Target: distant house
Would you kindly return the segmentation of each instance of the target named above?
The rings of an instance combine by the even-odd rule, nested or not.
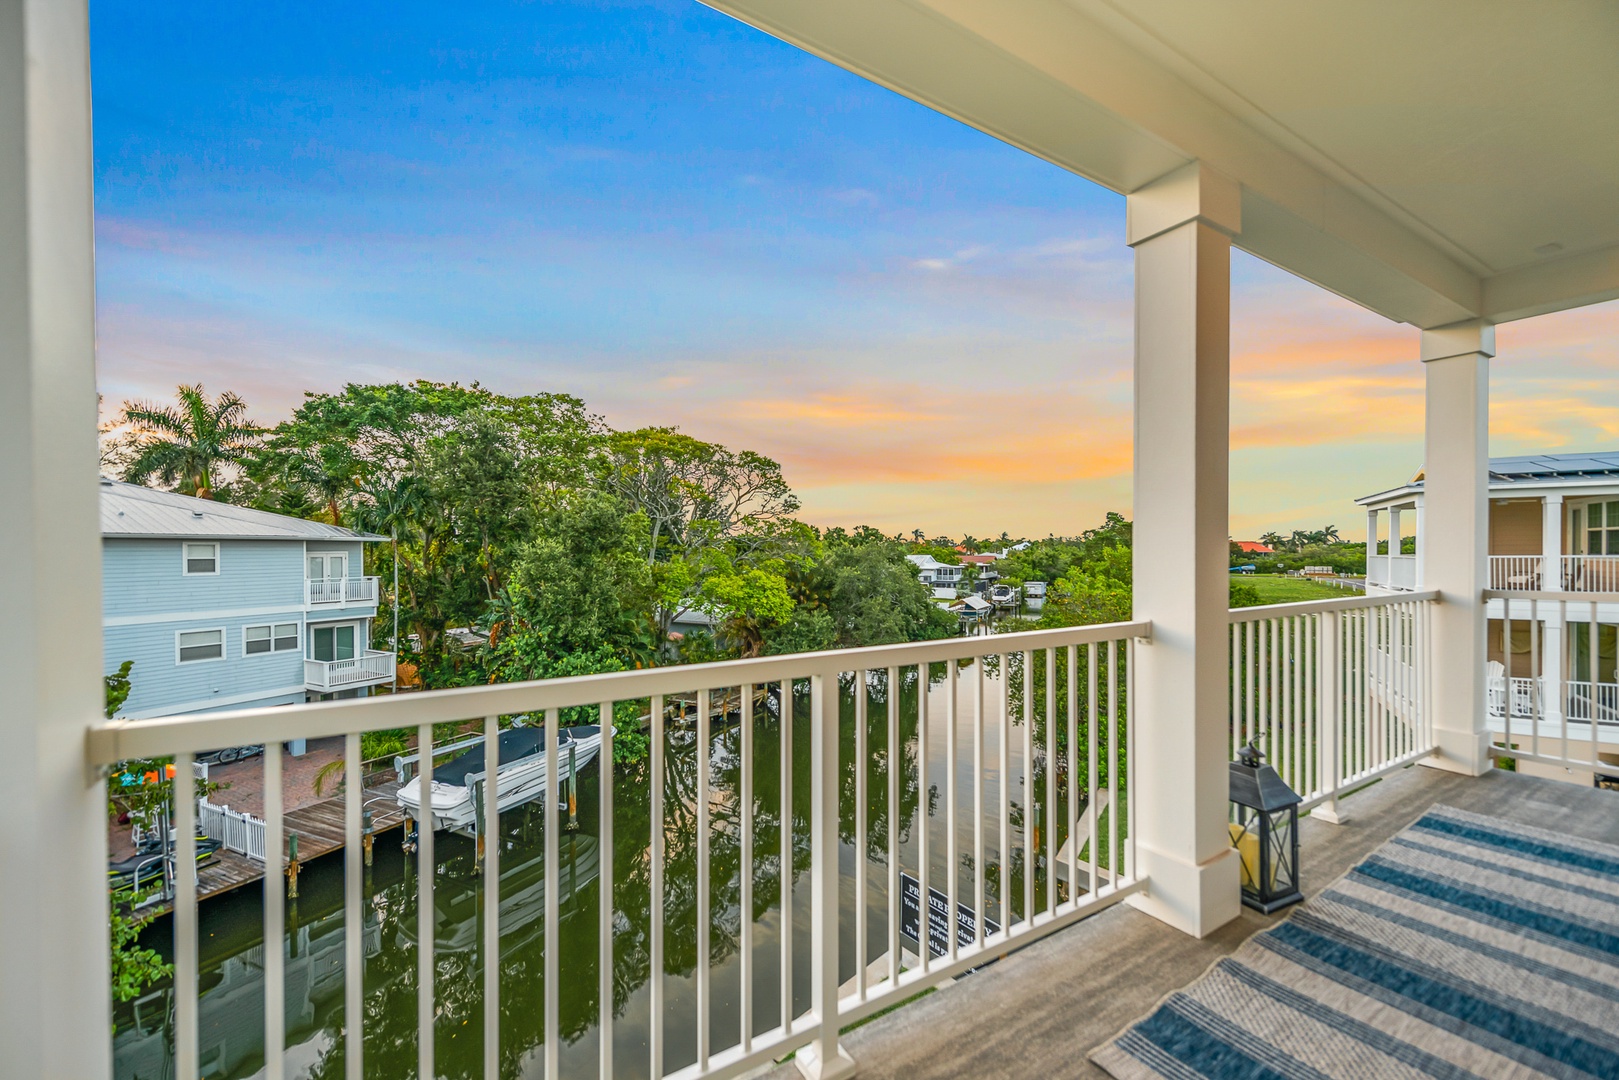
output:
[[[371,687],[393,680],[395,654],[369,648],[379,595],[377,578],[362,576],[364,544],[384,539],[324,524],[104,479],[101,483],[104,667],[108,673],[133,660],[131,693],[118,716],[134,719],[235,707],[258,707],[369,694]]]
[[[1273,548],[1258,541],[1233,541],[1243,554],[1251,555],[1258,554],[1274,554]]]
[[[964,568],[960,565],[943,563],[932,556],[924,554],[906,555],[906,559],[918,568],[918,575],[922,583],[936,590],[947,588],[953,590],[961,583]]]

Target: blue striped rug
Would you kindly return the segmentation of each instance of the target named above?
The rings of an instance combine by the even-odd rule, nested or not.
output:
[[[1440,805],[1380,848],[1331,888],[1294,911],[1288,920],[1255,936],[1187,989],[1170,995],[1150,1015],[1092,1053],[1091,1060],[1120,1080],[1304,1080],[1421,1077],[1556,1078],[1619,1077],[1619,849]]]

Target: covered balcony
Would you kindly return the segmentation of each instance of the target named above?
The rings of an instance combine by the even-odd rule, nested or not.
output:
[[[305,659],[305,686],[312,692],[326,693],[388,683],[395,678],[396,657],[393,652],[366,649],[362,654],[350,658],[326,660]]]
[[[306,579],[307,607],[312,610],[323,608],[350,606],[376,606],[379,594],[379,579],[374,576]]]
[[[1124,623],[153,720],[102,720],[99,574],[55,571],[96,565],[98,547],[88,37],[84,6],[25,0],[0,19],[0,134],[16,167],[0,170],[0,431],[6,551],[0,666],[8,697],[0,737],[19,825],[6,833],[10,866],[30,868],[0,910],[0,1043],[18,1076],[109,1078],[105,778],[117,761],[175,755],[174,983],[133,1034],[177,1080],[194,1080],[225,1059],[223,1016],[270,1077],[288,1074],[291,988],[306,988],[324,1055],[347,1074],[479,1075],[739,1077],[784,1061],[801,1075],[1087,1075],[1084,1053],[1264,923],[1242,908],[1228,794],[1232,754],[1255,744],[1306,801],[1303,876],[1311,891],[1437,801],[1527,817],[1582,837],[1614,839],[1612,793],[1500,774],[1495,760],[1602,775],[1606,752],[1571,708],[1521,724],[1513,679],[1545,676],[1504,662],[1501,718],[1491,708],[1486,605],[1573,604],[1575,600],[1489,593],[1488,394],[1496,324],[1619,297],[1619,107],[1609,10],[1501,5],[1476,18],[1436,2],[1359,6],[723,0],[721,10],[1125,195],[1135,270],[1134,617]],[[1419,331],[1426,423],[1422,578],[1402,593],[1228,612],[1230,255],[1234,245]],[[211,963],[197,899],[193,758],[212,749],[343,736],[342,864],[315,924],[295,922],[281,887],[266,888],[251,994]],[[410,728],[422,745],[449,723],[486,737],[482,773],[458,773],[486,844],[423,828],[412,853],[370,868],[361,733]],[[506,830],[498,731],[541,723],[546,762],[531,830]],[[643,784],[563,766],[561,728],[589,737],[598,724],[603,762],[619,739],[645,737],[651,755]],[[288,864],[280,753],[264,755],[266,873],[277,887]],[[945,991],[844,1035],[851,1026],[936,987]],[[1602,639],[1593,631],[1588,681],[1604,682]],[[417,789],[432,793],[434,754],[427,753]],[[441,854],[477,868],[458,878]]]

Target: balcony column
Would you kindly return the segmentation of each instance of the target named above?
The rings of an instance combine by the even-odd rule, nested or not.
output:
[[[1488,582],[1488,399],[1489,359],[1495,353],[1494,326],[1476,319],[1422,332],[1421,353],[1426,375],[1425,500],[1424,526],[1427,531],[1425,585],[1442,593],[1433,617],[1432,698],[1437,753],[1423,764],[1479,776],[1490,767],[1485,695],[1486,619],[1482,593]]]
[[[111,1075],[104,786],[85,766],[85,731],[103,715],[99,491],[97,476],[92,187],[87,6],[83,0],[22,0],[0,6],[0,463],[0,547],[8,556],[0,574],[0,760],[6,764],[7,820],[0,834],[0,859],[12,872],[0,895],[0,1037],[6,1076],[102,1080]]]
[[[1392,585],[1395,581],[1394,571],[1399,556],[1402,538],[1401,521],[1401,509],[1397,507],[1390,507],[1389,514],[1388,557],[1389,579]]]
[[[1368,507],[1366,528],[1367,542],[1366,550],[1367,556],[1367,579],[1369,584],[1375,579],[1372,568],[1377,557],[1378,527],[1379,511]],[[1386,565],[1385,572],[1380,584],[1386,587],[1389,583]]]
[[[1563,579],[1561,563],[1563,552],[1563,525],[1564,519],[1563,498],[1562,494],[1547,494],[1543,500],[1542,547],[1543,551],[1543,570],[1541,576],[1541,590],[1546,591],[1562,591]]]
[[[1426,552],[1426,526],[1422,497],[1419,493],[1415,498],[1414,520],[1415,555],[1414,580],[1414,590],[1421,591],[1427,588],[1424,567]]]
[[[1239,865],[1228,838],[1228,571],[1230,237],[1240,230],[1240,187],[1195,162],[1128,196],[1127,236],[1135,254],[1135,407],[1133,588],[1135,618],[1152,620],[1152,641],[1136,651],[1134,775],[1138,868],[1151,878],[1147,893],[1130,898],[1132,905],[1199,938],[1237,917],[1240,910]]]

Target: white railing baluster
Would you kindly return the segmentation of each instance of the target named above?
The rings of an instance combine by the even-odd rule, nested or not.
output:
[[[665,902],[664,865],[664,839],[665,823],[664,800],[665,752],[664,695],[653,695],[651,699],[651,788],[649,822],[649,860],[651,884],[650,928],[649,1052],[651,1078],[658,1080],[665,1075],[663,1047],[664,1021],[664,937],[663,914]]]
[[[696,740],[697,744],[696,788],[697,844],[696,886],[697,915],[696,932],[696,1032],[697,1066],[700,1072],[708,1069],[711,1002],[710,993],[710,838],[711,702],[708,690],[699,690],[697,696]]]
[[[793,898],[793,809],[792,802],[793,758],[793,681],[785,678],[781,684],[780,731],[781,853],[781,928],[780,932],[781,1028],[784,1036],[791,1035],[794,1029],[792,924]]]
[[[951,659],[946,666],[946,709],[947,723],[945,757],[946,850],[946,873],[947,919],[946,926],[948,959],[952,962],[958,957],[959,915],[957,906],[958,848],[956,833],[956,788],[958,700],[957,695],[958,661]]]
[[[1110,838],[1108,857],[1108,876],[1112,889],[1117,890],[1122,866],[1119,854],[1121,834],[1118,802],[1126,796],[1119,783],[1118,760],[1119,711],[1118,704],[1118,640],[1109,640],[1107,644],[1108,690],[1108,719],[1109,787],[1112,794],[1108,811]]]
[[[173,980],[175,1003],[175,1080],[198,1080],[199,948],[197,918],[196,805],[193,754],[175,754],[173,789],[175,842],[173,884],[174,973]]]
[[[485,1080],[500,1080],[500,914],[502,837],[499,806],[500,727],[498,715],[490,715],[484,721],[485,771],[482,794],[484,799],[480,839],[484,852],[483,971],[484,1024],[483,1069]],[[604,881],[610,882],[611,852],[611,817],[603,813],[603,863],[606,868]],[[603,755],[610,763],[611,747],[608,729],[604,727]],[[604,764],[604,785],[610,785],[611,767]],[[609,885],[604,887],[604,895],[611,895]]]
[[[435,904],[434,893],[436,870],[434,847],[436,820],[432,812],[434,753],[432,724],[423,724],[418,729],[420,806],[423,819],[418,821],[418,879],[417,902],[418,928],[418,1076],[423,1080],[436,1077],[434,1027],[436,1013],[435,990]]]
[[[973,812],[973,864],[974,946],[982,947],[987,916],[986,897],[986,878],[984,834],[984,697],[987,663],[984,657],[979,657],[974,665],[976,670],[973,716]]]
[[[855,783],[855,921],[856,999],[863,1002],[867,995],[867,889],[869,872],[867,847],[868,781],[870,762],[867,746],[868,671],[855,670],[852,686],[855,709],[855,748],[854,761]]]
[[[753,802],[754,734],[755,712],[753,683],[744,683],[741,689],[740,752],[739,778],[740,782],[740,842],[739,997],[741,1046],[744,1053],[751,1052],[753,1037],[753,886],[754,811]]]
[[[544,1080],[560,1080],[560,1033],[559,1010],[560,997],[559,866],[559,837],[560,825],[558,809],[561,762],[559,748],[560,709],[553,708],[546,711],[545,738],[546,761],[543,810],[544,850],[544,945],[543,962],[544,994],[543,1006]]]
[[[887,849],[888,853],[887,912],[888,974],[890,991],[898,988],[903,945],[900,934],[900,870],[899,825],[901,790],[899,780],[903,765],[903,751],[900,744],[899,715],[900,669],[892,666],[887,669],[886,697],[887,711],[886,773],[887,789]]]
[[[1011,665],[1012,652],[999,653],[1001,712],[999,727],[998,785],[1000,800],[998,860],[999,864],[999,902],[1002,930],[1009,938],[1012,930],[1011,887],[1010,791],[1011,781],[1010,754],[1010,731],[1012,720],[1010,686],[1012,678]]]
[[[363,946],[361,821],[364,790],[359,732],[350,732],[344,736],[344,906],[345,1072],[357,1079],[363,1075],[363,1009],[364,983]]]
[[[1056,649],[1048,648],[1046,652],[1046,714],[1043,728],[1045,744],[1046,778],[1045,797],[1041,804],[1045,838],[1046,910],[1048,917],[1055,916],[1057,907],[1056,884],[1056,840],[1058,817],[1055,764],[1058,756],[1056,706]]]
[[[811,762],[812,994],[817,1027],[815,1040],[802,1050],[818,1061],[821,1075],[832,1075],[840,1062],[848,1061],[839,1044],[839,674],[834,669],[812,677]]]
[[[1033,925],[1035,902],[1035,871],[1036,857],[1034,804],[1035,778],[1032,731],[1035,711],[1034,652],[1029,650],[1022,652],[1024,682],[1021,771],[1023,786],[1023,820],[1022,837],[1023,859],[1023,921],[1026,928]]]
[[[919,948],[919,959],[922,972],[927,973],[932,965],[931,949],[930,850],[931,816],[929,810],[929,683],[930,669],[927,664],[919,664],[917,668],[918,686],[918,707],[917,764],[919,797],[918,810]]]
[[[265,860],[265,875],[263,887],[263,971],[265,1002],[265,1073],[268,1080],[284,1080],[285,1006],[283,942],[285,935],[284,841],[282,743],[271,741],[266,743],[263,763]]]
[[[1100,751],[1099,674],[1097,645],[1087,644],[1087,738],[1089,829],[1088,891],[1093,899],[1099,895],[1100,818],[1104,808],[1099,797]],[[1110,788],[1116,786],[1110,777]]]
[[[614,938],[614,834],[613,795],[614,765],[614,707],[612,702],[602,702],[598,708],[602,742],[599,752],[599,927],[598,989],[599,1003],[599,1075],[605,1080],[613,1075],[613,1030],[614,1008],[613,988]],[[490,950],[493,957],[498,960],[498,946]],[[491,1080],[498,1080],[498,1072],[489,1073]],[[493,1060],[498,1068],[498,1058]]]
[[[1069,907],[1077,905],[1079,900],[1078,879],[1078,858],[1080,843],[1076,834],[1078,825],[1078,797],[1079,783],[1077,754],[1079,697],[1077,647],[1071,645],[1064,649],[1067,665],[1067,717],[1067,797],[1064,804],[1063,823],[1069,855],[1068,861]]]

